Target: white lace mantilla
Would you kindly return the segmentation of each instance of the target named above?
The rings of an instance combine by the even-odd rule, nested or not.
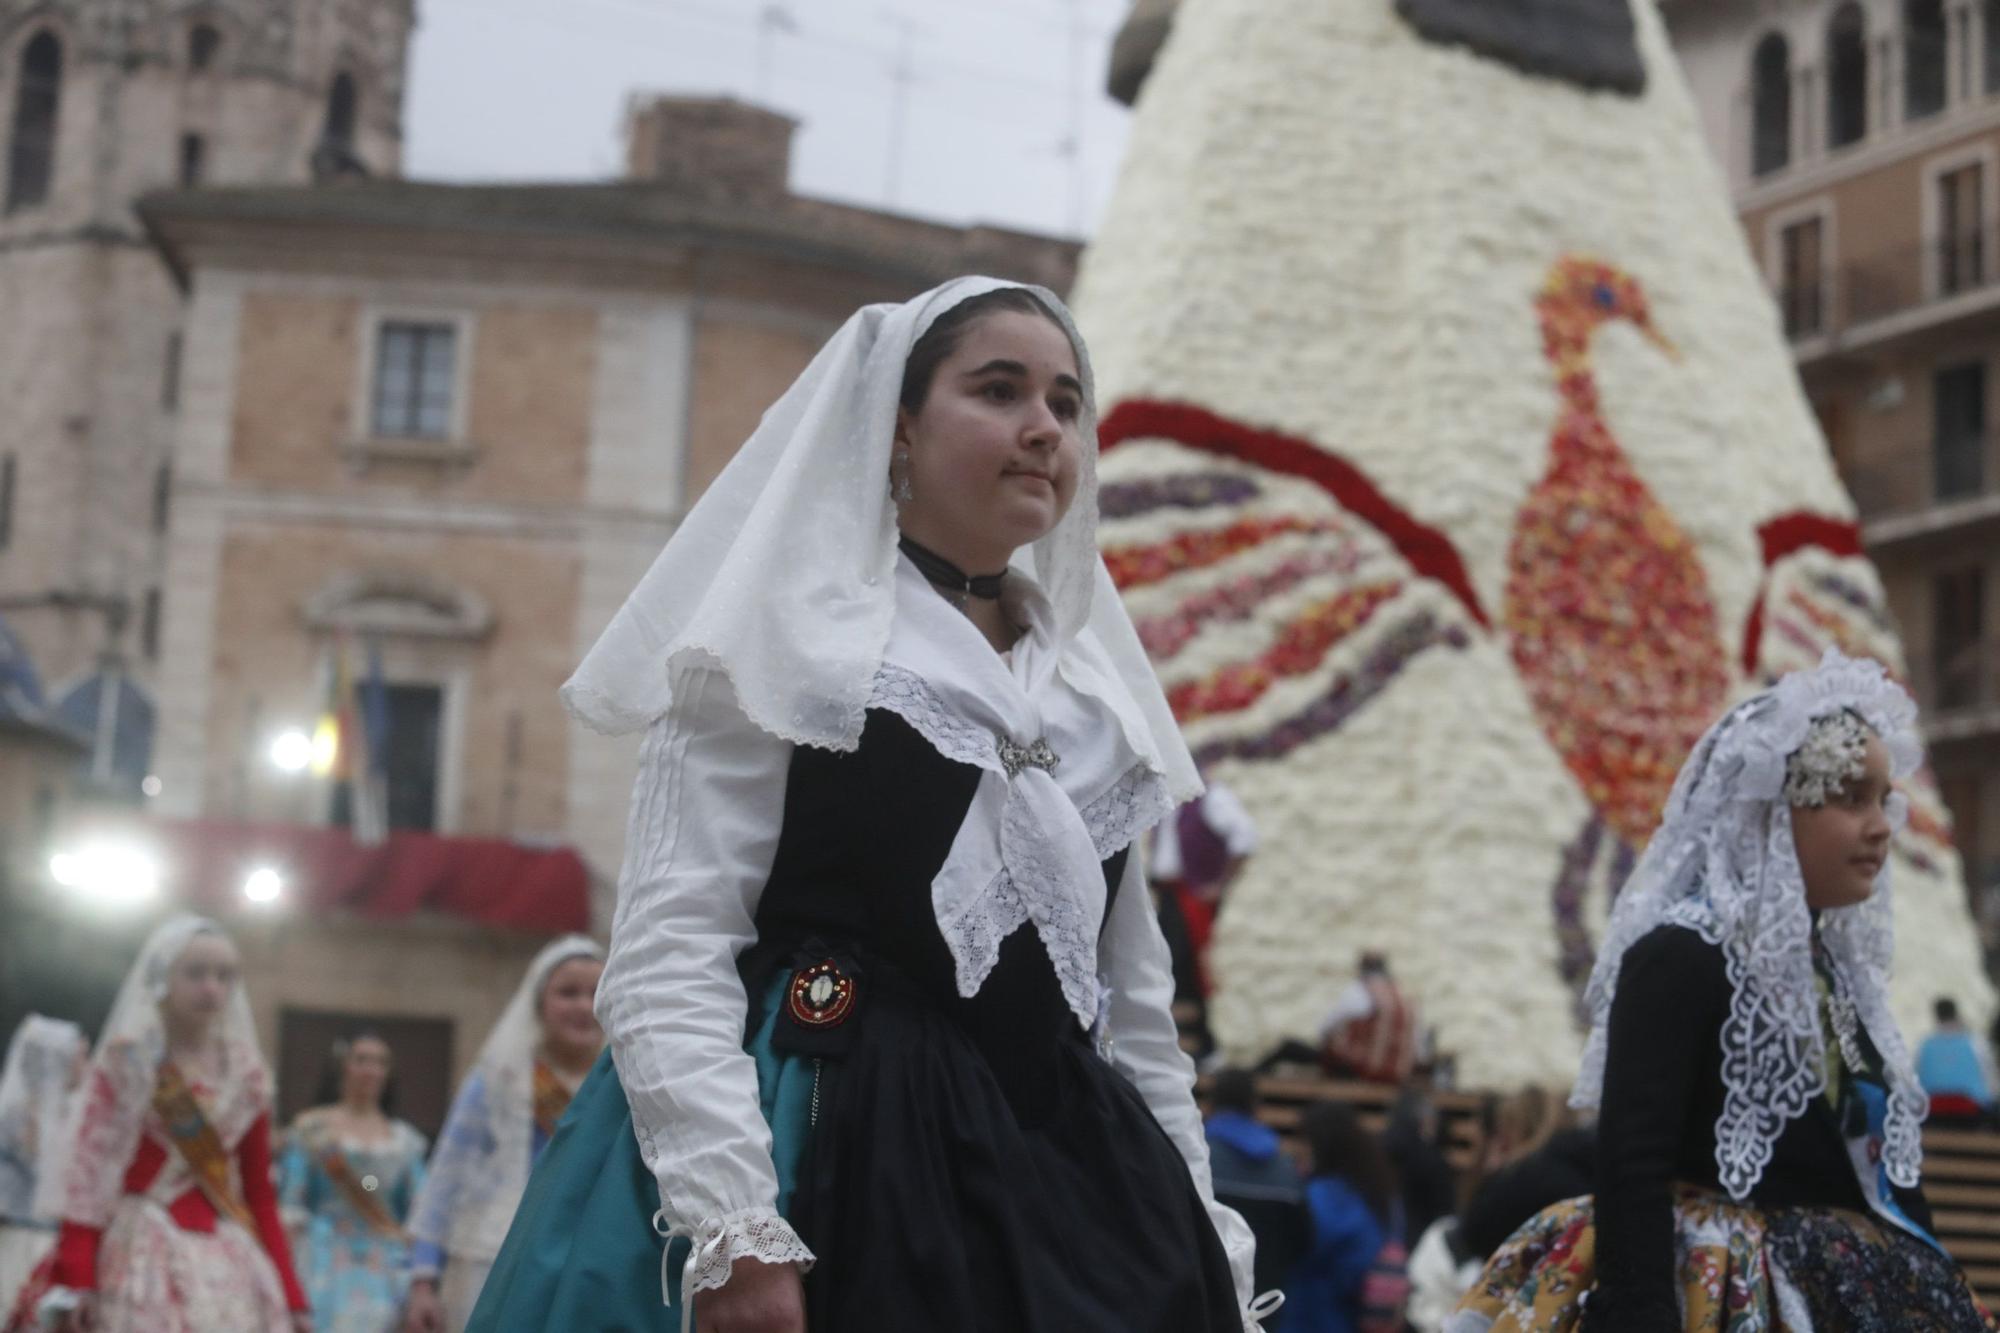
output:
[[[1006,756],[1045,739],[1000,736],[958,714],[920,675],[888,663],[878,674],[870,706],[897,713],[946,758],[984,770],[966,824],[995,816],[997,837],[990,838],[976,828],[962,829],[945,868],[971,863],[980,868],[971,888],[952,890],[952,877],[942,870],[932,892],[938,926],[953,956],[957,989],[964,998],[976,995],[997,961],[1002,942],[1024,924],[1032,923],[1051,961],[1066,1001],[1082,1026],[1091,1027],[1098,1013],[1097,941],[1106,908],[1102,864],[1171,812],[1171,801],[1162,779],[1140,762],[1079,806],[1061,783],[1061,754],[1055,750],[1050,764],[1009,764]]]
[[[1732,1197],[1744,1199],[1760,1179],[1779,1135],[1825,1089],[1825,1040],[1813,956],[1813,928],[1785,794],[1788,759],[1802,747],[1816,720],[1845,710],[1862,718],[1888,749],[1892,776],[1906,777],[1921,760],[1914,705],[1877,663],[1852,660],[1830,650],[1816,670],[1795,673],[1728,712],[1698,743],[1675,783],[1662,824],[1616,903],[1585,998],[1593,1021],[1571,1104],[1591,1108],[1601,1101],[1609,1016],[1624,953],[1660,924],[1690,928],[1724,952],[1732,996],[1721,1035],[1725,1104],[1715,1128],[1719,1181]],[[1915,1186],[1921,1167],[1920,1126],[1927,1104],[1888,1006],[1887,970],[1894,950],[1887,864],[1865,904],[1822,912],[1819,935],[1836,977],[1837,1001],[1850,1005],[1881,1056],[1889,1096],[1883,1163],[1896,1185]],[[1907,807],[1899,795],[1891,798],[1889,820],[1900,830]]]

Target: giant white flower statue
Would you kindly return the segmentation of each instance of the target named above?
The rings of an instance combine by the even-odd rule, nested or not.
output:
[[[1085,263],[1076,301],[1099,368],[1105,554],[1199,758],[1245,800],[1266,837],[1216,930],[1214,1026],[1232,1051],[1311,1033],[1363,946],[1386,950],[1471,1082],[1568,1081],[1581,1045],[1574,1012],[1610,898],[1653,828],[1678,766],[1704,727],[1736,697],[1836,646],[1904,668],[1878,581],[1714,167],[1652,1],[1184,0],[1139,100],[1123,177]],[[1911,821],[1894,848],[1900,1019],[1916,1032],[1930,996],[1953,993],[1976,1017],[1992,1010],[1945,814],[1927,769],[1910,786]]]

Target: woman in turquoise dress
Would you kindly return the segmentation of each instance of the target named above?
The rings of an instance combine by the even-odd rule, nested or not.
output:
[[[282,1164],[282,1204],[294,1235],[294,1246],[318,1333],[389,1333],[399,1322],[409,1283],[408,1239],[403,1226],[423,1179],[428,1142],[414,1127],[389,1115],[392,1056],[385,1040],[366,1032],[336,1044],[321,1100],[337,1099],[304,1112],[292,1126]]]

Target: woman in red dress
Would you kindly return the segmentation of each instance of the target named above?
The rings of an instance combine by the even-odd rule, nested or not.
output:
[[[294,1273],[271,1178],[271,1077],[258,1050],[235,947],[216,923],[181,915],[155,929],[121,988],[85,1076],[68,1167],[52,1182],[49,1212],[63,1220],[53,1260],[17,1306],[15,1324],[29,1326],[36,1313],[59,1312],[63,1333],[294,1333],[311,1328],[305,1298]]]

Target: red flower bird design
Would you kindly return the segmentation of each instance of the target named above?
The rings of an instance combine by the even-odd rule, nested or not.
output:
[[[1554,267],[1536,301],[1545,355],[1556,373],[1561,405],[1545,472],[1520,509],[1508,555],[1502,620],[1515,664],[1544,731],[1605,822],[1631,845],[1643,845],[1656,826],[1680,764],[1729,697],[1732,667],[1697,548],[1636,472],[1603,418],[1590,355],[1594,334],[1611,321],[1626,320],[1670,355],[1673,350],[1654,326],[1642,289],[1632,277],[1601,261],[1566,257]]]

